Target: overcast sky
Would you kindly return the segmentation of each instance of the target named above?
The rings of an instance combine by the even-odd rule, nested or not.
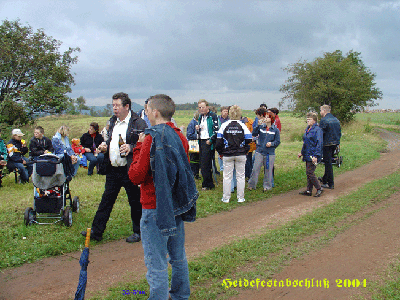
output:
[[[22,24],[28,24],[35,29],[43,28],[45,33],[63,42],[62,50],[72,47],[80,47],[79,62],[73,67],[76,85],[72,87],[71,97],[85,96],[88,105],[104,105],[111,102],[111,95],[121,91],[128,93],[133,100],[141,104],[148,96],[160,93],[168,94],[178,103],[193,102],[203,98],[224,105],[237,104],[246,109],[252,109],[264,102],[271,107],[277,105],[282,96],[279,89],[288,77],[283,68],[300,60],[311,61],[327,52],[340,50],[345,54],[351,50],[359,52],[364,63],[376,76],[377,87],[384,93],[379,108],[400,108],[400,1],[233,1],[129,1],[125,0],[85,1],[56,1],[52,0],[18,1],[0,1],[0,19],[14,20],[18,18]]]

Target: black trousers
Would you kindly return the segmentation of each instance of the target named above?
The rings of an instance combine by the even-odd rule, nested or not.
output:
[[[328,184],[330,187],[334,186],[334,178],[332,164],[332,158],[337,145],[331,145],[327,146],[323,146],[323,157],[325,168],[325,172],[323,178],[322,176],[322,180],[324,184]]]
[[[127,166],[122,167],[110,167],[110,171],[106,174],[105,190],[92,224],[92,230],[95,235],[101,237],[104,232],[115,202],[122,187],[124,187],[128,197],[128,201],[131,208],[131,216],[133,227],[133,232],[139,234],[140,234],[140,221],[142,213],[142,207],[140,201],[140,190],[138,186],[133,185],[129,178],[127,171],[128,171]]]
[[[195,178],[198,178],[199,176],[200,163],[199,162],[199,153],[189,153],[190,162],[190,166],[193,174]]]
[[[207,140],[203,139],[205,140],[200,140],[199,144],[200,148],[200,165],[201,173],[203,178],[202,187],[210,188],[214,188],[215,186],[213,182],[212,175],[212,158],[215,157],[215,150],[211,150],[211,145],[207,145],[206,142]]]
[[[246,179],[251,177],[251,175],[253,167],[253,152],[250,152],[246,154],[245,174]]]

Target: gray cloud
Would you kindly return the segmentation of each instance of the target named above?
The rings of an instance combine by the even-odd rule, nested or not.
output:
[[[46,33],[63,42],[63,48],[80,46],[79,63],[73,67],[76,84],[73,88],[72,97],[83,95],[91,103],[103,104],[115,91],[125,91],[139,101],[155,93],[163,92],[182,102],[202,98],[227,104],[233,99],[247,108],[253,108],[263,99],[271,99],[276,106],[280,96],[279,88],[289,76],[281,69],[300,60],[312,60],[324,53],[338,49],[345,53],[351,50],[361,52],[363,61],[377,76],[377,85],[384,92],[385,107],[396,107],[400,92],[398,87],[399,45],[399,2],[379,1],[168,1],[39,1],[0,1],[0,17],[11,19],[18,18],[36,28],[44,28]]]

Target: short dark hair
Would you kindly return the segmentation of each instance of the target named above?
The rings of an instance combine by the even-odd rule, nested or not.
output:
[[[228,106],[222,106],[220,109],[221,113],[223,110],[228,110],[229,112],[230,107]]]
[[[43,135],[44,133],[44,128],[40,126],[36,126],[35,129],[35,130],[39,130]]]
[[[163,94],[158,94],[154,96],[150,96],[148,105],[153,109],[155,109],[160,112],[161,117],[169,121],[170,121],[175,112],[175,104],[173,100],[167,95]]]
[[[206,106],[209,106],[208,100],[207,102],[205,99],[200,99],[198,102],[198,104],[203,103],[205,103]]]
[[[113,95],[112,98],[114,100],[120,99],[123,106],[129,105],[129,109],[131,109],[131,100],[128,95],[128,94],[121,92]]]
[[[265,109],[268,109],[267,105],[264,103],[260,104],[260,107],[265,107]]]
[[[263,107],[258,108],[255,112],[256,115],[264,116],[264,118],[267,112],[267,110]]]
[[[99,132],[99,126],[97,122],[92,122],[91,121],[90,126],[92,126],[95,131],[98,132]]]
[[[280,114],[279,113],[279,109],[278,109],[274,107],[275,108],[272,108],[268,109],[276,115]]]

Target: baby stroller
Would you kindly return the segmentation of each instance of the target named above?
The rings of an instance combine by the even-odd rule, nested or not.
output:
[[[341,166],[343,161],[343,157],[341,156],[339,156],[340,150],[340,145],[337,145],[335,150],[334,151],[332,158],[332,165],[337,165],[335,166],[339,167]]]
[[[336,145],[336,147],[332,156],[332,165],[337,165],[335,166],[340,167],[342,165],[343,161],[343,157],[341,156],[339,156],[340,150],[340,145]],[[324,161],[322,157],[321,163],[324,163]]]
[[[72,178],[73,171],[71,159],[65,152],[64,157],[60,158],[52,154],[45,154],[38,157],[32,162],[33,166],[32,180],[34,187],[34,200],[33,207],[26,208],[24,215],[24,219],[25,225],[41,224],[54,224],[62,221],[68,227],[72,225],[72,212],[79,212],[79,197],[76,196],[72,199],[69,187],[69,183]],[[43,220],[40,223],[38,219]]]

